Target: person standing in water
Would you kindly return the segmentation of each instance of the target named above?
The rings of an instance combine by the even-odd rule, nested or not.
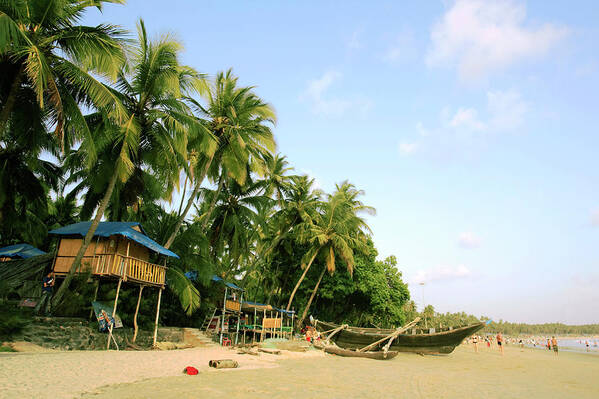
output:
[[[501,332],[499,332],[496,337],[497,344],[501,353],[502,357],[504,355],[504,351],[503,344],[504,344],[503,337]]]

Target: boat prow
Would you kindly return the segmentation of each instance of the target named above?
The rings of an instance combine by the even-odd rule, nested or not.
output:
[[[392,351],[403,352],[410,352],[422,354],[450,354],[464,339],[485,327],[486,324],[483,322],[440,332],[425,334],[399,334],[393,341],[389,349]],[[362,348],[381,340],[391,334],[395,330],[389,329],[362,328],[356,327],[348,327],[339,331],[331,340],[340,348],[349,350]],[[316,329],[323,333],[340,327],[335,324],[315,320],[314,323]]]

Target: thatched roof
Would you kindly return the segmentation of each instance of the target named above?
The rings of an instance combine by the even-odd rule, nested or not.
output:
[[[40,279],[45,269],[50,269],[52,264],[53,256],[52,254],[45,254],[25,259],[0,262],[0,285],[11,288],[20,286],[24,281],[34,279]]]

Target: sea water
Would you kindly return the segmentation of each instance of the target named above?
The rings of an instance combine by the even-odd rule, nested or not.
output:
[[[581,339],[558,339],[558,346],[560,351],[587,352],[586,342],[587,340],[589,344],[588,351],[590,353],[599,354],[599,338],[587,339],[589,340]],[[528,347],[534,347],[538,349],[542,349],[547,350],[546,344],[547,340],[539,340],[536,346],[527,342],[526,345]]]

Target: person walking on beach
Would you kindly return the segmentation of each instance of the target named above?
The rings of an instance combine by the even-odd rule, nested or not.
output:
[[[474,335],[472,341],[474,345],[474,349],[475,353],[478,353],[478,336],[476,335]]]
[[[585,342],[586,347],[586,351],[589,352],[589,342],[587,339]]]
[[[546,345],[548,350],[551,350],[551,345],[549,337],[547,340],[547,344]]]
[[[524,344],[523,340],[521,338],[519,341],[520,351],[523,352]]]
[[[503,344],[504,343],[502,334],[503,333],[499,332],[496,337],[497,344],[498,346],[502,356],[504,355],[504,351]]]
[[[555,356],[556,355],[557,357],[558,353],[558,344],[556,339],[555,336],[553,336],[551,342]]]
[[[42,308],[43,308],[44,315],[48,315],[50,310],[52,293],[53,293],[53,288],[55,281],[54,271],[50,271],[42,280],[42,294],[40,299],[35,309],[35,313],[39,313]]]

